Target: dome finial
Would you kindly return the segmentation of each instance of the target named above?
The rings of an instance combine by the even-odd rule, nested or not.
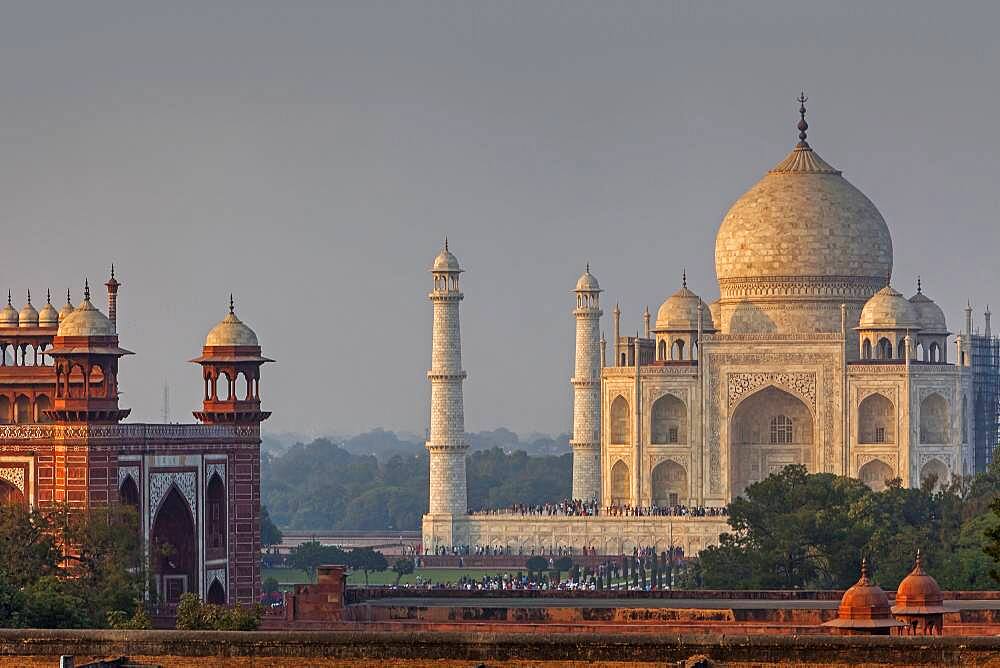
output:
[[[915,567],[918,569],[922,568],[922,557],[920,548],[917,548],[916,553]]]
[[[590,267],[589,260],[586,264],[586,273],[590,273]]]
[[[67,288],[66,295],[67,301],[67,305],[72,305],[70,288]]]
[[[232,293],[230,294],[229,307],[229,312],[230,314],[234,314],[234,298]]]
[[[799,111],[800,115],[800,120],[797,126],[799,133],[799,137],[800,141],[798,146],[803,147],[807,147],[809,146],[806,140],[807,134],[808,124],[805,119],[806,112],[805,103],[809,99],[805,96],[804,92],[800,92],[800,96],[797,100],[800,105]]]
[[[867,584],[869,579],[868,566],[868,562],[867,557],[863,557],[861,564],[861,581],[863,581]]]
[[[11,291],[9,288],[8,293],[8,307],[9,305],[12,309],[12,298]]]
[[[85,280],[84,301],[89,301],[90,297],[89,279],[85,278]]]
[[[682,287],[687,288],[687,287],[686,266],[682,271]]]
[[[447,251],[449,250],[448,238],[446,235],[444,242],[444,250]]]
[[[30,289],[28,289],[27,292],[27,304],[30,305],[31,305],[31,296]]]
[[[46,303],[50,305],[51,305],[51,290],[49,289],[47,289],[47,294]]]
[[[919,274],[917,277],[917,290],[918,294],[922,294],[922,284],[921,277]]]

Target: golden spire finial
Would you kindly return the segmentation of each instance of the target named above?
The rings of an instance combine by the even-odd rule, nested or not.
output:
[[[234,314],[234,298],[232,293],[230,294],[229,307],[229,312],[230,314]]]
[[[808,124],[805,119],[806,112],[805,103],[808,99],[805,95],[803,90],[797,100],[800,105],[799,111],[800,115],[800,120],[797,126],[799,133],[799,137],[800,141],[798,146],[805,147],[809,146],[806,140],[807,134]]]
[[[85,278],[85,280],[84,301],[89,301],[90,297],[89,279]]]

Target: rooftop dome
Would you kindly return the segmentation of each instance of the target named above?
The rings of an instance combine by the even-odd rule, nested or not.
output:
[[[84,299],[74,311],[60,320],[56,336],[63,337],[87,337],[116,336],[115,325],[100,311],[90,302],[89,285],[86,285]]]
[[[905,615],[922,614],[935,614],[949,611],[943,604],[943,595],[935,579],[924,571],[922,567],[922,559],[918,549],[914,569],[900,582],[896,593],[895,604],[892,608],[892,613]]]
[[[38,324],[42,327],[54,327],[58,325],[59,319],[59,314],[51,303],[51,295],[47,293],[47,298],[46,303],[39,312],[39,317]]]
[[[874,204],[835,169],[818,156],[806,141],[805,97],[801,97],[800,143],[780,162],[733,204],[725,216],[717,234],[715,252],[716,269],[723,300],[752,298],[762,295],[789,296],[812,295],[831,300],[866,298],[883,284],[892,267],[892,243],[887,225]]]
[[[599,285],[597,280],[590,272],[588,263],[586,270],[577,281],[575,291],[600,291]]]
[[[447,238],[446,237],[444,247],[436,257],[433,264],[432,271],[441,272],[460,272],[461,271],[457,258],[449,251]]]
[[[19,323],[19,319],[18,312],[14,309],[12,305],[10,292],[8,292],[8,301],[5,307],[0,312],[0,327],[17,327]]]
[[[890,286],[886,285],[866,302],[861,312],[859,325],[859,329],[871,329],[920,330],[921,324],[915,307],[899,293]]]
[[[60,322],[72,314],[75,309],[72,303],[70,297],[70,293],[67,289],[67,300],[65,305],[60,309],[59,314],[59,320]]]
[[[225,318],[209,331],[205,341],[205,347],[259,347],[259,342],[255,332],[235,315],[233,299],[231,295],[229,311]]]
[[[922,293],[922,287],[918,278],[918,290],[909,300],[916,312],[917,317],[920,323],[920,327],[923,333],[929,333],[948,334],[945,316],[942,309],[932,300]]]
[[[654,331],[678,330],[683,331],[696,331],[698,327],[698,306],[702,306],[702,326],[705,331],[714,331],[710,308],[700,297],[687,288],[685,275],[681,288],[665,300],[658,309]]]
[[[855,629],[873,631],[877,629],[885,629],[904,625],[892,617],[887,595],[881,588],[870,580],[867,570],[867,560],[862,560],[860,580],[845,592],[838,609],[838,617],[822,624],[826,626],[845,629]]]
[[[24,328],[28,328],[37,327],[39,322],[39,314],[38,312],[31,303],[30,291],[27,292],[27,303],[22,308],[19,314],[19,327]]]

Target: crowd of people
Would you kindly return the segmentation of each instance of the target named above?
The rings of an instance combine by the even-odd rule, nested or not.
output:
[[[471,515],[484,516],[655,516],[701,517],[706,516],[726,516],[726,507],[687,506],[679,504],[662,506],[654,504],[640,506],[618,503],[603,508],[595,501],[585,501],[568,499],[557,503],[535,504],[514,504],[508,507],[484,509],[469,511]]]

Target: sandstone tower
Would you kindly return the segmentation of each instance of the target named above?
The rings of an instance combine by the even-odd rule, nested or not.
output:
[[[459,303],[464,298],[459,289],[459,276],[462,272],[457,259],[449,250],[446,239],[444,248],[435,259],[431,270],[433,277],[433,289],[429,296],[433,306],[432,365],[428,374],[431,384],[431,410],[429,439],[426,444],[430,457],[430,485],[429,514],[465,515],[468,511],[465,460],[468,445],[464,429],[463,384],[466,374],[462,369],[459,315]]]
[[[574,499],[589,500],[598,498],[600,491],[600,377],[601,355],[599,320],[602,313],[599,306],[599,295],[601,291],[597,280],[589,271],[589,264],[586,271],[579,279],[574,290],[576,297],[576,307],[573,313],[576,320],[575,369],[571,384],[574,390],[573,413],[573,431],[571,443],[573,450],[573,478],[572,493]]]

